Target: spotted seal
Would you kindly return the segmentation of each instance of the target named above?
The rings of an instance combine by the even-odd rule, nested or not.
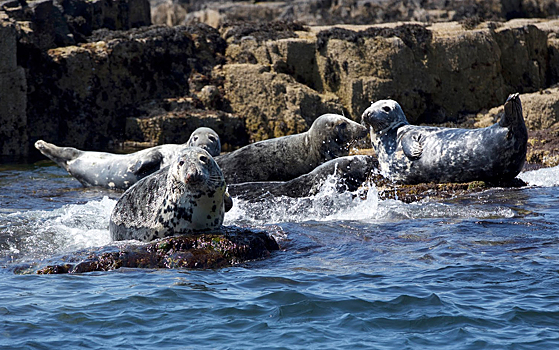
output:
[[[298,134],[270,139],[250,144],[230,153],[219,156],[215,159],[223,171],[227,184],[260,181],[286,181],[310,172],[319,165],[329,160],[348,154],[351,143],[356,140],[365,137],[367,133],[367,128],[343,116],[334,114],[325,114],[316,119],[308,131]]]
[[[378,163],[376,157],[365,155],[355,155],[336,158],[322,164],[309,173],[300,176],[288,181],[248,182],[228,185],[228,192],[233,196],[240,199],[252,201],[257,201],[265,198],[269,196],[284,196],[296,198],[314,195],[319,191],[329,176],[333,176],[337,179],[336,188],[337,192],[355,191],[368,179],[369,175],[378,168]]]
[[[381,172],[396,183],[413,184],[427,182],[445,183],[450,182],[468,182],[478,180],[496,183],[513,179],[521,170],[525,162],[527,146],[527,131],[522,113],[521,101],[518,94],[511,94],[504,104],[504,114],[497,123],[486,128],[474,129],[466,129],[420,126],[414,126],[409,124],[399,104],[392,100],[382,100],[374,103],[362,113],[362,123],[370,127],[372,145],[377,153]]]
[[[118,201],[111,214],[109,229],[113,240],[131,240],[149,241],[160,238],[192,232],[217,229],[222,225],[225,211],[224,204],[224,198],[226,194],[226,184],[220,168],[208,152],[198,147],[189,147],[182,150],[175,158],[170,165],[140,180],[126,191]]]
[[[185,144],[171,144],[161,145],[129,154],[117,154],[102,152],[84,151],[71,147],[59,147],[41,140],[36,142],[35,146],[39,151],[62,167],[85,186],[95,186],[120,190],[125,190],[144,177],[168,165],[171,158],[186,146],[195,146],[203,148],[213,156],[220,155],[221,145],[218,134],[210,128],[202,127],[195,130]]]

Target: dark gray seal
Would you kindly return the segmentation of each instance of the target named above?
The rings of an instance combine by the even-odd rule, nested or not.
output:
[[[497,183],[513,179],[521,170],[525,162],[527,146],[527,131],[522,113],[521,101],[517,93],[509,96],[504,106],[504,113],[499,122],[487,128],[473,129],[466,129],[420,126],[410,126],[398,102],[391,100],[382,100],[374,103],[362,114],[362,123],[370,127],[371,138],[373,147],[377,153],[381,172],[390,179],[398,183],[411,184],[430,182],[436,183],[482,181]]]
[[[336,158],[322,164],[309,173],[288,181],[250,182],[228,185],[228,191],[231,196],[241,199],[251,201],[257,201],[272,196],[285,196],[295,198],[308,196],[317,194],[329,176],[333,176],[337,179],[336,188],[337,192],[355,191],[368,180],[369,176],[378,168],[378,163],[376,157],[365,155],[357,155]]]
[[[332,114],[325,114],[316,119],[309,130],[303,133],[266,140],[250,144],[230,153],[217,157],[216,160],[223,172],[228,184],[259,181],[286,181],[310,172],[319,165],[329,160],[342,156],[348,155],[351,143],[366,136],[367,128],[340,115]]]
[[[221,145],[218,134],[213,129],[202,127],[195,130],[185,144],[167,144],[154,147],[128,154],[117,154],[102,152],[84,151],[71,147],[60,147],[40,140],[35,143],[35,147],[43,154],[62,167],[85,186],[96,186],[110,189],[125,190],[144,177],[168,165],[171,159],[175,157],[177,153],[185,147],[200,147],[209,152],[212,156],[220,155]]]
[[[139,181],[127,190],[118,201],[112,212],[110,220],[110,232],[113,240],[132,240],[149,241],[159,238],[200,231],[219,229],[223,222],[225,210],[224,205],[224,199],[226,195],[226,184],[220,168],[208,152],[198,147],[190,147],[182,150],[170,165]]]

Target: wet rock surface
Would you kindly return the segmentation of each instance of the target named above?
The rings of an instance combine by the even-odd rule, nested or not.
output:
[[[268,257],[272,252],[279,249],[278,242],[267,232],[235,227],[224,227],[222,231],[211,233],[204,233],[193,235],[175,236],[141,245],[127,244],[114,251],[106,251],[111,249],[104,247],[103,251],[81,254],[77,253],[63,258],[64,262],[60,262],[40,268],[34,272],[41,274],[81,273],[97,271],[108,271],[123,268],[177,268],[208,269],[221,268],[249,261]],[[15,273],[30,273],[30,268],[19,267]]]

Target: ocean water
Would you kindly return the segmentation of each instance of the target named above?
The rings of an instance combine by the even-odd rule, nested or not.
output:
[[[19,267],[104,249],[112,244],[108,230],[109,215],[120,193],[86,188],[50,162],[22,165],[0,165],[0,349],[103,349],[120,347],[128,349],[547,349],[559,348],[559,186],[559,169],[545,169],[520,175],[535,186],[512,190],[496,189],[443,201],[429,199],[409,205],[396,200],[380,200],[373,189],[364,200],[362,195],[333,192],[332,178],[315,197],[296,199],[278,197],[254,204],[237,200],[232,211],[226,214],[226,224],[262,228],[274,233],[282,248],[269,258],[218,270],[182,270],[130,269],[70,275],[15,274]]]

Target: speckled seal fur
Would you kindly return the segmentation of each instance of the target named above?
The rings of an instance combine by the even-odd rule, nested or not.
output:
[[[35,146],[39,151],[62,167],[85,186],[95,186],[113,189],[124,190],[146,176],[168,165],[173,157],[186,146],[194,146],[203,148],[213,156],[220,155],[221,145],[218,134],[213,129],[202,127],[194,130],[186,144],[169,144],[157,146],[129,154],[116,154],[101,152],[84,151],[69,147],[59,147],[41,140],[36,142]]]
[[[188,147],[181,151],[170,165],[139,181],[127,190],[119,200],[112,212],[110,220],[110,232],[113,240],[132,240],[148,241],[169,236],[220,228],[223,222],[225,210],[224,205],[224,198],[226,194],[226,184],[221,171],[219,167],[208,152],[198,147]]]
[[[521,101],[517,93],[509,96],[505,104],[504,113],[499,122],[487,128],[473,129],[466,129],[420,126],[410,126],[398,102],[391,100],[382,100],[374,103],[362,114],[362,124],[370,126],[371,139],[373,147],[377,153],[381,172],[390,179],[399,183],[412,184],[430,182],[442,183],[453,182],[487,181],[496,183],[513,179],[521,170],[525,162],[527,146],[527,131],[522,113]]]
[[[228,184],[236,183],[262,181],[286,181],[307,173],[326,161],[348,154],[351,143],[366,136],[367,128],[340,115],[332,114],[325,114],[316,119],[309,130],[303,133],[266,140],[250,144],[230,153],[217,157],[216,160],[223,171],[226,180]]]

